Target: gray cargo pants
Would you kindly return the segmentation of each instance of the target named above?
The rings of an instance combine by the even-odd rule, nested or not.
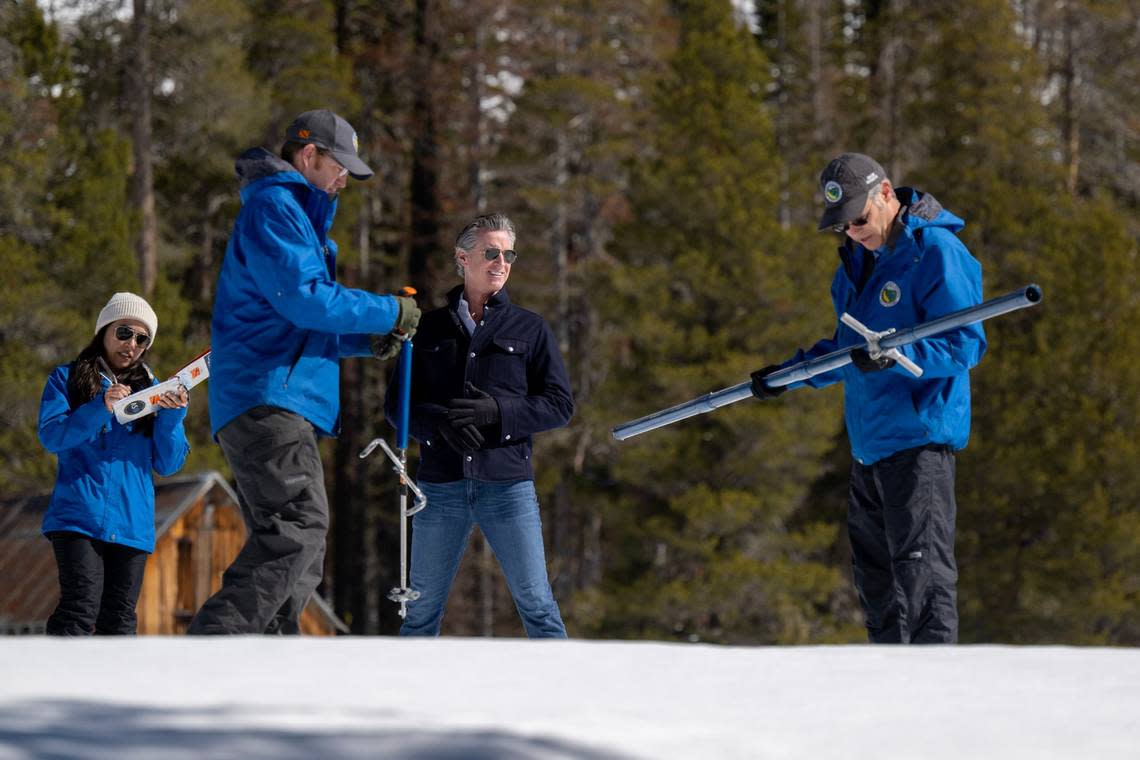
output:
[[[276,407],[260,406],[245,412],[220,430],[217,437],[236,480],[240,505],[248,533],[245,545],[223,576],[222,588],[207,600],[190,624],[188,634],[297,634],[300,630],[300,614],[322,579],[329,511],[314,427],[301,416]]]

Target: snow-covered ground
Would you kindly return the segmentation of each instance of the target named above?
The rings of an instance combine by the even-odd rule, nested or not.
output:
[[[726,647],[658,643],[460,639],[416,640],[385,638],[293,639],[247,637],[222,639],[153,638],[126,640],[0,639],[0,758],[376,758],[482,760],[545,758],[796,758],[917,759],[976,758],[1140,758],[1140,650],[1049,647]]]

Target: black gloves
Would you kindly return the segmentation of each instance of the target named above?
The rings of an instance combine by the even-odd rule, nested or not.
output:
[[[484,444],[484,439],[480,432],[471,424],[458,429],[445,422],[438,429],[439,436],[459,454],[468,453],[478,450]]]
[[[475,397],[453,399],[449,402],[448,421],[453,427],[461,427],[467,425],[481,427],[496,424],[500,421],[501,414],[497,401],[488,394],[468,382],[465,387],[466,392]]]
[[[447,420],[438,428],[439,434],[453,449],[462,454],[480,449],[486,440],[478,428],[496,424],[500,421],[501,415],[498,404],[493,397],[468,382],[465,387],[466,392],[474,398],[453,398],[448,404]]]
[[[751,390],[753,395],[757,398],[763,400],[773,399],[785,392],[788,388],[785,386],[775,387],[771,387],[766,384],[764,380],[765,377],[780,369],[780,365],[769,365],[751,373]]]
[[[853,363],[861,372],[874,372],[888,369],[892,367],[896,364],[896,360],[885,356],[881,356],[876,359],[872,359],[865,348],[856,348],[849,352]]]
[[[413,298],[405,296],[394,296],[399,304],[399,313],[393,330],[389,333],[382,335],[374,336],[371,342],[371,351],[374,356],[383,360],[391,359],[399,353],[403,342],[412,338],[416,332],[421,315],[421,311]]]

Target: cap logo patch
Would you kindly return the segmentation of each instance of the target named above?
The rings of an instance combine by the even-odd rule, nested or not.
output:
[[[352,137],[352,141],[354,152],[358,152],[359,148],[359,143],[357,135],[354,131]]]
[[[298,136],[302,139],[308,139],[311,134],[310,130],[306,129],[302,129],[298,131]]]
[[[879,295],[880,304],[885,307],[893,307],[899,302],[901,295],[901,290],[897,283],[893,281],[888,281],[883,287]]]
[[[824,187],[824,193],[826,201],[831,204],[839,203],[843,196],[843,190],[841,186],[838,182],[831,180],[826,183]]]
[[[879,175],[876,172],[872,171],[865,177],[865,184],[870,184],[874,182],[879,179]]]

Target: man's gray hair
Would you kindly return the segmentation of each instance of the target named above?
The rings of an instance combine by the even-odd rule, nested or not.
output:
[[[505,231],[509,234],[511,247],[515,246],[516,232],[513,222],[503,213],[494,213],[477,216],[461,230],[456,239],[455,246],[455,260],[456,270],[461,278],[464,274],[464,269],[458,258],[457,254],[461,251],[469,253],[475,245],[478,234],[481,230],[496,231]]]

